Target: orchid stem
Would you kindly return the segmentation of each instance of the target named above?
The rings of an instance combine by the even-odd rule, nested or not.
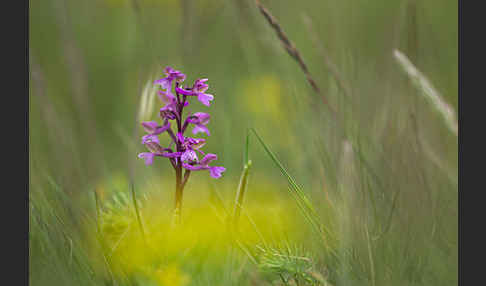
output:
[[[182,166],[180,162],[179,162],[176,167],[176,188],[175,207],[175,211],[174,216],[175,224],[180,224],[181,218],[182,197],[183,195],[182,174]]]

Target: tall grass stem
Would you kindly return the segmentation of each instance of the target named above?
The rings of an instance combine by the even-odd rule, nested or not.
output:
[[[132,200],[134,207],[134,208],[136,215],[137,220],[140,230],[143,239],[145,243],[147,242],[144,228],[141,216],[136,197],[134,184],[135,183],[131,182],[131,190]]]
[[[415,86],[421,93],[425,99],[429,102],[431,107],[440,114],[445,124],[452,133],[456,136],[458,136],[458,123],[454,109],[446,102],[428,79],[415,66],[408,58],[405,54],[398,50],[394,50],[393,55],[399,66],[407,75]]]

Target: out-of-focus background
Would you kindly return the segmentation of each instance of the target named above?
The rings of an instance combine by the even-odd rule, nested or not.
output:
[[[427,100],[427,92],[404,71],[393,50],[401,50],[441,96],[441,103],[458,110],[458,13],[456,1],[375,0],[311,1],[261,0],[298,50],[321,92],[315,93],[296,61],[289,56],[273,30],[252,0],[84,0],[30,0],[30,71],[29,122],[31,228],[30,283],[34,285],[89,285],[102,281],[108,285],[234,285],[299,283],[282,264],[274,278],[261,274],[264,262],[237,265],[214,262],[209,270],[201,266],[215,251],[194,255],[201,264],[178,258],[176,264],[156,261],[166,269],[152,282],[130,274],[128,263],[103,267],[87,237],[96,232],[97,210],[103,209],[106,214],[118,195],[130,202],[130,184],[147,205],[145,216],[146,224],[159,213],[169,213],[173,205],[174,172],[166,160],[156,160],[152,166],[146,166],[136,155],[142,151],[140,120],[157,120],[157,112],[162,105],[156,96],[150,102],[151,82],[164,76],[163,68],[170,66],[186,74],[188,84],[198,78],[209,78],[209,92],[216,97],[209,108],[193,101],[190,111],[210,112],[210,134],[204,151],[218,154],[218,164],[227,167],[222,178],[214,180],[206,172],[194,173],[185,189],[183,214],[190,225],[191,218],[199,217],[203,226],[215,217],[201,218],[219,208],[232,208],[241,173],[248,128],[254,128],[302,188],[316,210],[315,218],[335,234],[336,240],[328,254],[321,254],[318,246],[322,241],[310,236],[285,178],[254,135],[250,135],[249,154],[252,164],[245,200],[248,216],[262,221],[260,226],[311,253],[315,276],[319,275],[331,285],[452,285],[457,283],[457,133],[451,132],[440,112],[442,105]],[[117,235],[112,250],[124,236]],[[334,117],[323,99],[337,112]],[[152,228],[164,223],[152,219]],[[119,266],[122,274],[112,273]]]

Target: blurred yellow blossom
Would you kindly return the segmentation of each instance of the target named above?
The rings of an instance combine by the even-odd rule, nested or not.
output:
[[[155,271],[154,276],[155,279],[160,286],[184,286],[189,284],[190,280],[190,276],[183,272],[176,264],[173,263],[166,266]]]
[[[243,85],[243,98],[245,99],[246,107],[249,111],[258,115],[267,117],[274,119],[278,119],[282,112],[281,108],[281,85],[279,79],[272,75],[263,75],[258,77],[249,79],[246,80]]]

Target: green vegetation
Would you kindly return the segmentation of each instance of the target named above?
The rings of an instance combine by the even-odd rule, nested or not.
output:
[[[457,114],[458,60],[457,2],[449,1],[260,1],[271,13],[294,46],[285,45],[252,0],[156,1],[142,0],[30,1],[30,106],[29,277],[31,285],[369,285],[456,285],[458,281],[458,186]],[[154,120],[160,107],[150,82],[161,77],[167,64],[192,76],[209,77],[210,93],[216,95],[211,107],[211,139],[204,149],[218,154],[218,161],[228,169],[219,180],[194,172],[185,188],[182,225],[171,225],[174,196],[173,172],[169,163],[161,159],[148,168],[136,155],[143,150],[139,120]],[[289,47],[297,49],[319,91],[311,86]]]

